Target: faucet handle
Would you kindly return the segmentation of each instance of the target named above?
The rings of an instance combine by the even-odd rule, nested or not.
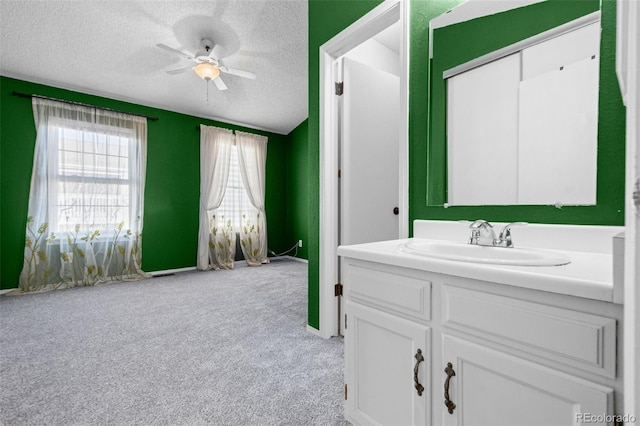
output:
[[[507,231],[505,232],[509,232],[511,227],[514,226],[525,226],[529,224],[528,222],[513,222],[504,226],[502,232],[500,233]]]
[[[478,245],[492,245],[496,239],[495,234],[493,227],[490,223],[485,220],[479,219],[470,224],[469,227],[471,230],[471,236],[469,240],[469,244]]]
[[[478,219],[471,223],[469,226],[470,229],[475,229],[488,228],[492,228],[492,225],[488,222],[487,221],[482,219]]]
[[[494,245],[498,245],[506,247],[512,247],[513,245],[511,235],[511,226],[524,226],[528,225],[528,222],[513,222],[504,226],[497,239],[496,240]]]

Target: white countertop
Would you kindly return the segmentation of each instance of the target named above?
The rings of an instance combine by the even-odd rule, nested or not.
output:
[[[592,252],[565,250],[556,250],[572,259],[570,264],[559,266],[512,266],[476,263],[437,259],[417,254],[413,254],[400,251],[399,247],[407,242],[419,240],[415,238],[370,243],[338,247],[338,256],[392,265],[443,274],[492,282],[525,288],[609,302],[613,302],[613,269],[612,254],[606,251]]]

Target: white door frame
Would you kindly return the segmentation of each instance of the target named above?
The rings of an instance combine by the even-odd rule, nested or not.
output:
[[[333,287],[338,281],[338,258],[337,254],[339,221],[338,178],[338,140],[339,130],[337,117],[338,105],[334,84],[335,61],[346,53],[382,30],[399,21],[401,26],[402,42],[400,54],[401,67],[400,82],[400,99],[399,172],[399,235],[402,239],[408,235],[408,88],[409,3],[405,0],[386,0],[381,4],[320,47],[320,177],[320,220],[319,287],[319,335],[328,338],[338,334],[337,305]]]
[[[624,289],[624,414],[640,417],[640,266],[637,261],[640,250],[640,207],[634,203],[634,192],[638,191],[635,196],[640,196],[640,125],[638,117],[640,113],[640,58],[640,4],[636,1],[617,0],[617,22],[616,69],[623,99],[626,106],[626,161],[625,214],[625,266]]]

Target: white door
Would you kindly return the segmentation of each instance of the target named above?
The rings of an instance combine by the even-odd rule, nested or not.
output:
[[[434,406],[441,407],[442,422],[436,419],[436,423],[446,425],[526,426],[555,425],[573,426],[577,424],[590,423],[603,425],[607,423],[597,421],[595,414],[613,414],[613,389],[583,380],[552,369],[443,334],[442,363],[436,370],[441,377],[440,383],[436,382],[442,388],[433,390]],[[587,415],[595,416],[587,419]]]
[[[399,106],[400,100],[399,77],[344,57],[343,77],[344,81],[341,148],[340,209],[340,245],[355,244],[396,239],[399,235],[398,215],[394,213],[394,208],[399,207]]]
[[[361,46],[364,40],[369,40],[390,27],[396,22],[400,22],[400,33],[398,61],[399,88],[397,98],[401,99],[393,110],[397,111],[399,119],[391,125],[403,130],[392,136],[397,144],[395,156],[397,165],[390,159],[385,166],[395,168],[394,180],[399,175],[396,191],[397,205],[400,209],[397,221],[397,235],[405,237],[408,233],[409,224],[408,215],[408,43],[409,36],[408,25],[409,3],[402,0],[385,0],[364,16],[346,28],[320,47],[320,212],[319,219],[320,231],[319,250],[320,335],[328,338],[341,330],[337,328],[339,315],[335,312],[341,307],[335,302],[334,285],[340,281],[337,247],[340,243],[340,199],[338,195],[339,148],[338,142],[341,116],[337,113],[343,97],[335,97],[336,64],[344,55]],[[383,99],[381,103],[395,102],[396,95],[389,99]],[[372,106],[362,102],[368,112],[372,110]],[[346,81],[345,92],[349,93],[349,83]],[[375,121],[370,113],[369,125]],[[375,91],[378,86],[373,86],[369,91]],[[370,73],[378,73],[374,68]]]
[[[348,420],[357,425],[425,425],[427,420],[427,410],[431,391],[428,384],[430,380],[430,370],[429,327],[348,301],[347,305],[348,313],[347,329],[348,337],[345,341],[345,361],[346,399],[345,414]],[[419,393],[416,387],[425,387]]]
[[[340,198],[339,245],[357,244],[378,241],[399,239],[399,217],[396,209],[399,205],[399,123],[400,82],[399,77],[374,68],[369,65],[344,57],[343,62],[343,73],[344,91],[342,97],[340,151],[340,171],[339,188]],[[344,305],[341,297],[338,313],[344,312]],[[344,334],[344,323],[339,319],[340,333]]]

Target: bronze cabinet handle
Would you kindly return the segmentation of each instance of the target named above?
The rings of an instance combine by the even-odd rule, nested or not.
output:
[[[444,387],[444,395],[445,399],[444,403],[448,410],[449,414],[453,414],[455,407],[456,409],[456,404],[451,401],[449,394],[449,389],[451,377],[457,375],[453,369],[452,363],[449,362],[444,370],[447,375],[447,379],[445,380]]]
[[[419,368],[419,364],[424,361],[424,358],[420,349],[418,349],[416,354],[415,355],[416,363],[414,369],[414,380],[415,384],[414,386],[416,390],[418,395],[421,396],[424,390],[424,388],[419,382],[418,376]]]

